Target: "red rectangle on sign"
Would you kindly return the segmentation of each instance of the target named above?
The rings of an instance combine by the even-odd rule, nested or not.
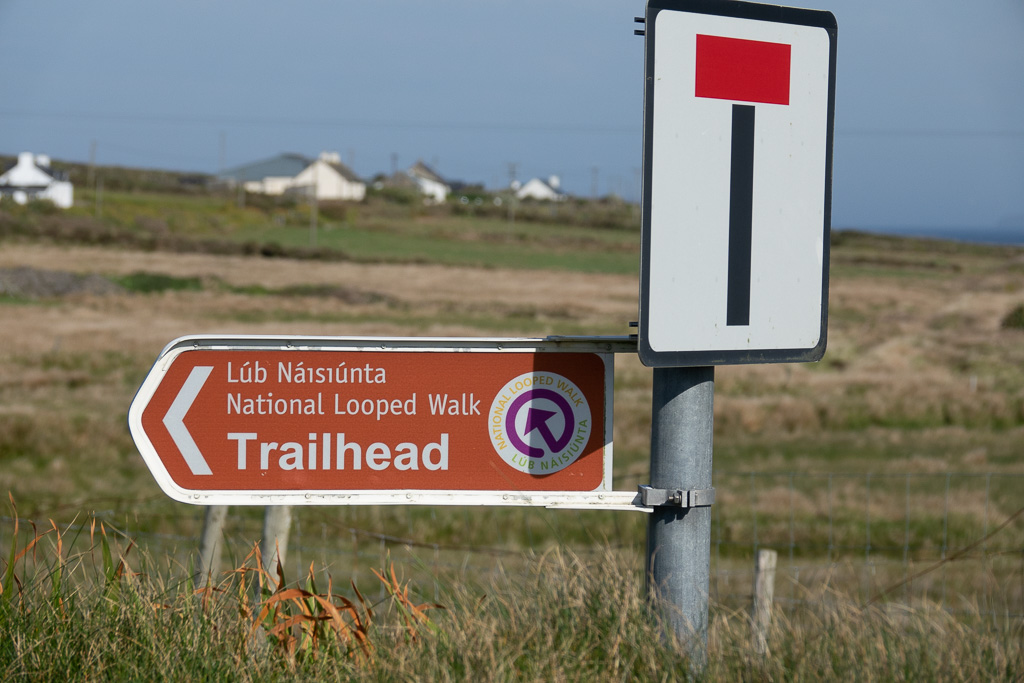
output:
[[[696,38],[696,58],[695,93],[696,97],[785,105],[789,104],[790,84],[791,45],[698,34]]]

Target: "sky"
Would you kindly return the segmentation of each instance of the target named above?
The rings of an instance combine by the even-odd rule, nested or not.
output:
[[[534,177],[560,176],[564,190],[580,196],[613,194],[638,199],[642,166],[644,39],[634,35],[634,17],[645,14],[640,0],[173,0],[0,0],[0,155],[30,151],[60,160],[210,173],[290,151],[311,156],[330,150],[365,178],[424,160],[446,178],[498,188]],[[835,228],[879,229],[916,227],[1024,232],[1024,0],[809,0],[791,4],[834,12],[839,26],[832,221]]]

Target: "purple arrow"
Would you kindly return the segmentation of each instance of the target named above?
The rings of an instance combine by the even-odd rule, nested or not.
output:
[[[558,440],[554,435],[548,425],[548,420],[557,415],[557,412],[531,407],[528,410],[524,435],[528,435],[533,431],[537,430],[550,451],[555,451]],[[542,457],[544,453],[543,449],[533,447],[529,447],[528,455],[535,457]]]
[[[574,413],[567,399],[560,394],[549,389],[539,388],[525,392],[512,402],[506,417],[506,428],[510,441],[520,452],[534,458],[543,458],[546,453],[545,449],[530,445],[522,438],[528,435],[536,429],[551,453],[559,452],[567,446],[573,435]],[[560,412],[564,421],[563,434],[556,436],[549,425],[549,420]],[[520,435],[515,427],[517,415],[524,407],[527,411],[524,430]],[[551,402],[557,410],[555,411],[535,407],[531,404],[537,400],[545,400]]]

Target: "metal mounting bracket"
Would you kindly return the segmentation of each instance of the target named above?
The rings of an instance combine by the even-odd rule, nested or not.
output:
[[[655,489],[648,485],[640,485],[638,489],[642,506],[649,507],[672,506],[685,508],[704,507],[711,506],[715,500],[715,488],[689,490],[675,489]]]

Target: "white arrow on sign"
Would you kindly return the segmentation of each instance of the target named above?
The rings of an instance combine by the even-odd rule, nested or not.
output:
[[[194,366],[178,394],[175,398],[162,421],[180,452],[194,475],[212,475],[211,470],[183,421],[187,413],[213,370],[213,366]]]

